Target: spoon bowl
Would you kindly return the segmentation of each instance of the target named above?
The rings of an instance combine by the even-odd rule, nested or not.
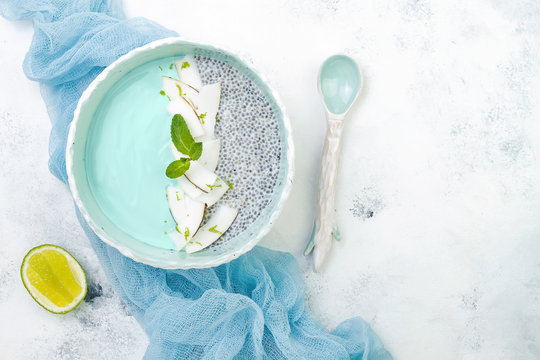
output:
[[[318,77],[318,89],[323,101],[326,111],[329,113],[337,115],[345,115],[358,97],[360,93],[362,85],[362,79],[360,71],[355,61],[346,55],[334,55],[326,60],[321,66]]]

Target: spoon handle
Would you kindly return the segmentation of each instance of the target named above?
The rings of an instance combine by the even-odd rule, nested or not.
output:
[[[323,149],[319,188],[319,199],[318,197],[319,210],[314,229],[315,234],[313,239],[314,251],[314,259],[315,269],[318,270],[321,266],[332,245],[332,241],[335,239],[339,240],[339,233],[335,221],[335,197],[337,173],[339,162],[341,138],[343,127],[343,119],[334,117],[330,114],[328,117],[327,133]]]

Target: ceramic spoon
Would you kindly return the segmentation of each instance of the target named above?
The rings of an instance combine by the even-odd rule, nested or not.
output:
[[[307,255],[314,251],[314,261],[315,269],[319,270],[332,245],[332,241],[341,239],[335,220],[335,191],[340,149],[341,135],[344,121],[353,104],[358,97],[361,90],[362,82],[361,74],[355,61],[346,55],[335,55],[325,60],[320,69],[318,79],[318,89],[324,104],[328,124],[327,133],[322,156],[318,203],[319,209],[318,215],[315,221],[312,235],[303,255]]]

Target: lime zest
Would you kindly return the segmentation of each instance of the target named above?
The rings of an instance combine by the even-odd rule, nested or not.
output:
[[[220,231],[216,229],[217,227],[217,225],[214,226],[208,229],[209,232],[217,233],[218,234],[223,235],[223,232]]]

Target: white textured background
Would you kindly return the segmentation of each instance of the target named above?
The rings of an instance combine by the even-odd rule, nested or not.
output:
[[[295,186],[281,218],[262,244],[293,252],[300,261],[307,284],[307,301],[315,316],[330,330],[347,317],[360,315],[374,327],[396,359],[540,359],[540,169],[537,159],[540,152],[540,2],[536,0],[451,1],[385,0],[164,1],[124,0],[128,16],[146,16],[191,39],[221,44],[250,58],[280,92],[292,120],[297,154]],[[26,79],[20,67],[32,35],[30,24],[0,21],[0,358],[6,359],[131,359],[143,356],[147,338],[110,288],[87,241],[77,223],[67,188],[47,171],[48,118],[36,84]],[[346,127],[337,202],[343,241],[335,245],[324,273],[314,274],[301,254],[310,232],[315,212],[318,165],[325,128],[323,112],[316,92],[315,81],[318,65],[333,52],[344,52],[357,58],[365,76],[365,92]],[[71,251],[88,271],[90,294],[79,309],[65,316],[51,315],[35,304],[19,280],[19,264],[30,247],[43,243],[56,243]]]

